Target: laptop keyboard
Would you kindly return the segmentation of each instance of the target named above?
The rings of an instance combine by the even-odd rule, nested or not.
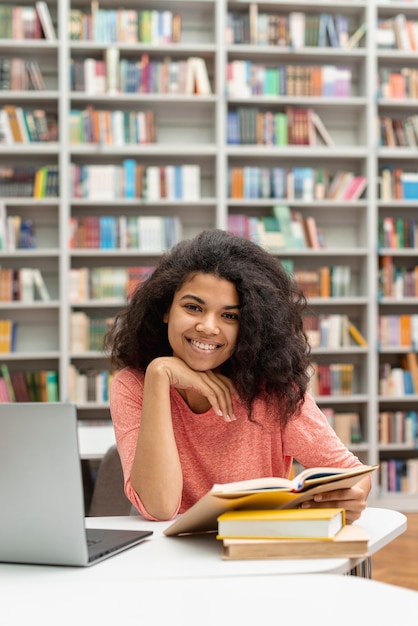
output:
[[[101,540],[103,539],[93,539],[89,538],[91,539],[87,539],[87,543],[88,547],[95,545],[103,541]]]

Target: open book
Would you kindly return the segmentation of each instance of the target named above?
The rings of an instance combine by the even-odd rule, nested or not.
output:
[[[226,511],[240,509],[295,508],[301,503],[312,498],[315,494],[332,490],[352,487],[356,483],[365,475],[374,471],[378,466],[363,465],[353,468],[310,468],[304,470],[292,479],[268,477],[223,484],[217,484],[189,509],[175,520],[163,533],[168,536],[198,532],[217,531],[218,526],[217,521],[218,516]]]

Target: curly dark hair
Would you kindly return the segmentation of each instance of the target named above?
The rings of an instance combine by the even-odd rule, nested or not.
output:
[[[250,414],[255,399],[261,395],[270,401],[275,402],[284,424],[294,414],[303,399],[309,381],[310,349],[303,327],[302,313],[307,307],[306,299],[277,258],[253,242],[220,229],[209,229],[201,232],[195,238],[183,241],[164,254],[151,276],[137,288],[127,306],[117,314],[113,325],[105,336],[105,348],[109,353],[112,366],[116,369],[128,366],[145,372],[148,365],[154,358],[172,354],[163,317],[170,307],[175,293],[191,275],[199,272],[216,275],[233,283],[239,295],[240,307],[240,321],[236,348],[232,356],[222,367],[222,372],[233,379],[242,400],[247,404]]]

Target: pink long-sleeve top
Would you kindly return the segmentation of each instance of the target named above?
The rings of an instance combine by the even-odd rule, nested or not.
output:
[[[172,388],[170,393],[172,418],[176,442],[183,473],[183,492],[181,501],[175,514],[184,512],[206,493],[213,485],[258,477],[275,476],[288,477],[293,459],[305,467],[342,467],[347,468],[361,465],[361,461],[344,446],[309,393],[300,411],[283,430],[267,404],[260,400],[255,403],[253,416],[256,422],[249,421],[247,409],[238,400],[233,399],[236,421],[226,422],[212,410],[196,415],[188,406],[176,389]],[[149,519],[156,519],[148,513],[131,484],[130,475],[135,453],[141,418],[144,374],[126,367],[115,375],[110,387],[110,406],[117,444],[123,468],[126,495],[139,512]]]

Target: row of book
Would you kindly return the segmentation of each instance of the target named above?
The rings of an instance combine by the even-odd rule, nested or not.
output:
[[[406,14],[399,13],[394,16],[389,18],[382,18],[377,21],[376,40],[378,48],[383,49],[396,49],[406,51],[418,51],[418,21],[407,18]]]
[[[36,166],[28,165],[19,165],[10,167],[0,166],[0,196],[7,197],[42,198],[57,198],[59,194],[59,170],[57,165]]]
[[[345,66],[338,66],[330,64],[318,65],[277,64],[273,67],[247,60],[235,60],[227,63],[227,96],[233,98],[248,98],[254,95],[273,96],[317,96],[341,98],[351,97],[352,88],[352,68]]]
[[[396,216],[380,216],[378,227],[378,239],[380,248],[400,249],[411,248],[418,248],[418,220],[415,218]]]
[[[385,445],[392,444],[405,444],[415,448],[418,443],[418,411],[414,410],[387,410],[379,412],[378,425],[378,438],[379,444]]]
[[[345,396],[354,394],[354,363],[336,363],[326,364],[313,362],[312,365],[312,374],[309,385],[310,391],[314,396]]]
[[[41,272],[38,268],[31,268],[31,267],[15,269],[2,267],[0,270],[0,302],[7,302],[18,301],[26,303],[36,301],[34,300],[47,301],[51,300],[50,295]]]
[[[0,39],[13,39],[17,40],[28,39],[56,39],[56,34],[49,10],[48,3],[44,1],[38,1],[30,5],[17,5],[10,3],[0,5]]]
[[[379,70],[378,90],[377,95],[379,98],[394,99],[416,99],[418,96],[418,69],[413,67],[404,67],[397,69],[385,67]]]
[[[176,216],[159,216],[153,215],[147,216],[141,215],[139,216],[97,216],[69,217],[69,247],[73,249],[117,249],[122,250],[135,249],[142,252],[151,252],[158,253],[169,249],[182,239],[182,227],[180,219]]]
[[[380,169],[379,176],[380,199],[385,201],[398,200],[418,200],[418,171],[405,170],[401,167],[384,166]]]
[[[69,400],[77,404],[96,403],[102,404],[109,402],[109,387],[113,376],[109,371],[90,368],[85,370],[80,370],[72,364],[69,367],[69,374],[68,378],[69,384]]]
[[[261,110],[256,107],[239,107],[235,110],[227,111],[227,144],[247,144],[270,145],[286,146],[291,145],[307,145],[314,146],[322,143],[328,146],[333,146],[334,142],[319,115],[311,108],[299,108],[287,106],[284,111],[273,112]]]
[[[161,45],[175,43],[179,43],[181,36],[181,17],[179,13],[167,10],[149,9],[131,9],[117,8],[111,9],[99,8],[98,2],[91,2],[91,12],[87,12],[82,9],[71,8],[69,12],[68,32],[70,40],[81,41],[93,41],[97,43],[114,43],[118,42],[124,44],[147,43],[154,45]]]
[[[103,351],[103,340],[107,331],[113,323],[114,317],[95,317],[87,315],[84,311],[72,311],[70,314],[70,351],[76,353],[81,353],[91,351]]]
[[[36,248],[36,240],[35,223],[33,219],[29,218],[23,218],[19,215],[7,215],[7,211],[4,202],[0,202],[0,250],[5,251],[13,251],[19,249],[31,249]]]
[[[382,349],[390,347],[408,348],[418,351],[418,314],[413,313],[409,314],[403,314],[381,314],[378,318],[378,332],[379,348]]]
[[[380,116],[379,121],[379,127],[380,131],[379,140],[380,145],[384,146],[393,147],[397,146],[404,147],[418,147],[418,115],[414,114],[404,118],[394,118],[387,116]]]
[[[46,89],[46,84],[38,62],[36,59],[25,59],[18,57],[0,58],[0,91],[42,90]]]
[[[318,227],[313,216],[304,217],[301,212],[296,209],[292,209],[287,205],[274,205],[273,210],[273,215],[259,217],[242,214],[227,214],[227,228],[229,232],[253,241],[272,252],[284,250],[315,248],[316,249],[326,247],[324,230]]]
[[[70,86],[73,91],[87,93],[92,95],[130,93],[180,94],[187,95],[210,95],[212,90],[205,58],[194,56],[183,59],[171,59],[168,55],[162,59],[150,59],[149,53],[143,53],[138,60],[124,58],[120,59],[120,52],[118,48],[110,47],[104,52],[104,59],[97,59],[90,57],[83,59],[72,59],[69,67],[70,79]]]
[[[330,266],[321,266],[317,269],[305,268],[293,268],[293,275],[294,279],[304,293],[307,298],[334,298],[347,297],[351,293],[350,289],[351,279],[351,267],[344,265],[334,265]]]
[[[95,301],[111,301],[118,304],[126,302],[132,295],[135,290],[145,279],[149,277],[154,270],[154,266],[132,266],[128,267],[120,267],[70,268],[68,278],[68,287],[69,301],[73,304],[94,300]]]
[[[354,345],[367,346],[367,342],[363,335],[357,327],[349,318],[347,314],[321,314],[317,315],[306,315],[303,319],[305,332],[308,336],[309,342],[312,348],[329,348],[336,349],[340,347],[347,347]]]
[[[325,415],[329,423],[335,431],[340,439],[346,446],[350,447],[351,445],[361,443],[363,439],[360,413],[357,411],[337,411],[333,408],[329,407],[323,407],[322,411]]]
[[[303,200],[307,202],[324,199],[350,201],[357,200],[361,198],[367,186],[367,181],[366,177],[353,171],[345,170],[337,170],[332,172],[327,168],[304,166],[289,167],[231,166],[228,169],[227,189],[228,195],[231,199],[256,199],[269,198],[285,200]]]
[[[69,140],[71,144],[90,143],[104,145],[121,146],[129,144],[147,144],[156,142],[155,114],[153,110],[140,111],[134,110],[130,111],[124,110],[97,110],[91,105],[82,110],[69,110]]]
[[[402,265],[395,265],[391,256],[387,255],[382,255],[379,259],[378,290],[379,298],[393,298],[399,300],[405,298],[418,296],[418,265],[411,261],[402,260]]]
[[[381,495],[386,495],[390,493],[418,494],[418,458],[410,458],[408,459],[395,459],[381,460],[379,466],[379,483]]]
[[[381,363],[379,370],[379,389],[381,397],[399,397],[418,394],[418,368],[415,353],[408,353],[399,358],[399,365],[387,362]]]
[[[36,109],[27,109],[21,106],[9,105],[5,105],[0,110],[0,143],[11,145],[17,143],[43,142],[58,141],[58,128],[57,115],[38,108]]]
[[[59,385],[58,372],[54,370],[44,370],[30,371],[10,370],[6,364],[0,365],[0,402],[59,402]]]
[[[272,45],[282,47],[291,47],[295,49],[312,46],[317,47],[351,48],[357,45],[365,31],[364,27],[357,33],[360,25],[353,29],[349,22],[349,17],[341,13],[306,13],[302,11],[292,11],[278,14],[260,12],[256,3],[251,3],[248,13],[236,12],[227,12],[226,41],[229,44]]]
[[[105,164],[83,165],[72,163],[70,167],[70,185],[72,196],[76,198],[84,198],[92,200],[113,200],[121,198],[143,198],[149,200],[200,200],[200,185],[201,169],[199,165],[194,164],[172,165],[155,165],[145,166],[134,159],[129,158],[123,160],[122,165]]]

